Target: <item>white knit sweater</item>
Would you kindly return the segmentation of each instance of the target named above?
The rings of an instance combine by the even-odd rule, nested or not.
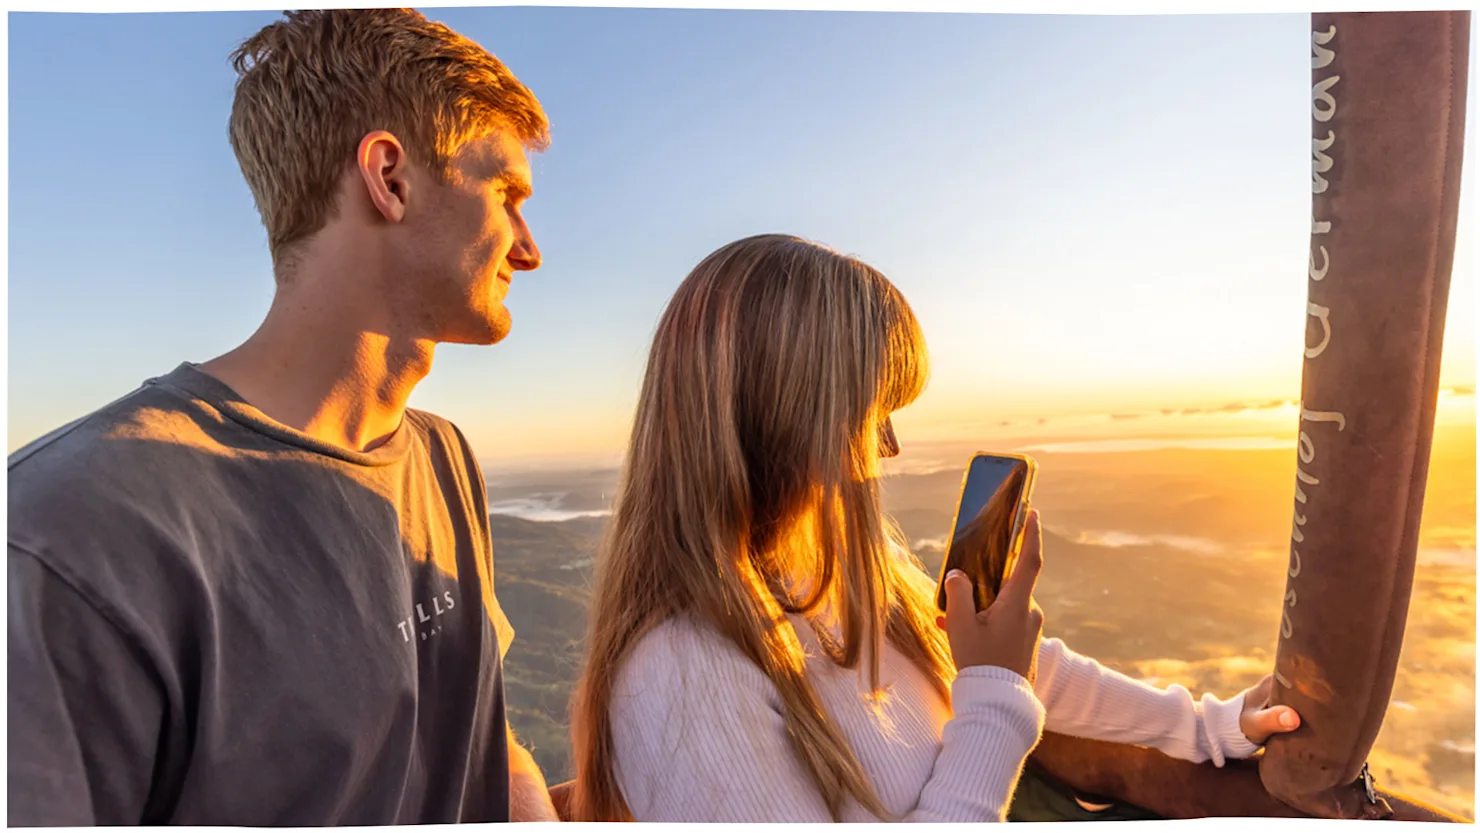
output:
[[[1107,669],[1050,638],[1041,643],[1036,685],[1003,668],[983,666],[964,668],[951,685],[954,713],[920,672],[893,647],[886,648],[880,671],[887,695],[881,705],[870,705],[861,671],[841,668],[826,659],[809,627],[798,618],[792,619],[808,653],[807,673],[832,721],[849,743],[886,809],[898,819],[915,822],[1002,821],[1024,761],[1045,728],[1058,733],[1150,746],[1191,762],[1246,757],[1258,748],[1242,735],[1239,725],[1243,694],[1224,702],[1205,694],[1199,703],[1180,685],[1162,691]],[[778,692],[760,670],[710,627],[676,617],[646,635],[620,669],[611,706],[617,780],[637,821],[710,822],[831,822],[821,796],[791,747],[783,725]],[[842,810],[843,821],[878,821],[851,799]]]

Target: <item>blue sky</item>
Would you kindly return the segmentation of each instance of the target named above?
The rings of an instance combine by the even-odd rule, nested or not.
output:
[[[1309,32],[1306,15],[1118,17],[526,8],[427,10],[496,53],[539,96],[552,120],[553,146],[533,160],[536,191],[526,213],[546,259],[541,271],[517,277],[508,300],[515,326],[506,342],[490,348],[445,347],[412,403],[455,419],[486,459],[610,453],[621,448],[653,325],[675,285],[713,247],[755,232],[784,231],[815,238],[875,263],[905,291],[925,326],[936,368],[931,391],[900,418],[901,432],[940,433],[998,417],[1184,407],[1298,396],[1309,214]],[[246,338],[267,308],[272,288],[264,235],[225,136],[233,84],[226,54],[276,12],[136,15],[10,14],[10,448],[112,399],[182,360],[206,360]],[[1473,199],[1465,197],[1446,348],[1445,383],[1474,382]]]

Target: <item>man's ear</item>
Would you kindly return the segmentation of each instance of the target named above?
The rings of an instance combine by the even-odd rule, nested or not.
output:
[[[398,139],[388,131],[378,130],[366,134],[358,145],[355,162],[371,203],[386,220],[394,223],[401,222],[404,218],[411,185],[409,176],[410,160]]]

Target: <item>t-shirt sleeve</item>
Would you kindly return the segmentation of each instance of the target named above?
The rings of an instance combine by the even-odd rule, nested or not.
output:
[[[8,546],[8,823],[12,826],[47,826],[136,825],[144,819],[165,707],[157,680],[134,645],[79,592],[27,551]]]
[[[469,442],[464,434],[451,422],[438,420],[438,424],[443,425],[460,456],[461,464],[467,479],[467,486],[474,509],[474,528],[483,536],[487,554],[486,565],[491,586],[496,592],[495,550],[487,509],[488,500],[485,476]],[[516,633],[495,593],[491,592],[486,603],[489,618],[493,624],[498,641],[501,658],[505,658]]]
[[[505,659],[515,635],[515,631],[511,623],[505,614],[496,596],[494,596],[489,604],[488,614],[494,626],[497,637],[500,655],[500,659]]]

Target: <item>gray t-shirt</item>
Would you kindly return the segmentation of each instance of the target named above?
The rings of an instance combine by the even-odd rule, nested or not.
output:
[[[501,655],[513,634],[494,597],[485,485],[466,439],[448,421],[411,409],[389,442],[366,454],[339,449],[272,421],[211,376],[188,363],[98,411],[37,441],[9,457],[8,618],[9,824],[14,825],[162,824],[276,826],[360,825],[508,820],[509,797]]]

